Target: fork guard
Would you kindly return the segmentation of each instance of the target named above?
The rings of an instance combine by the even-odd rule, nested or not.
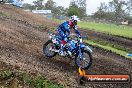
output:
[[[85,46],[84,44],[84,50],[88,50],[91,54],[93,52],[91,48],[89,46]]]

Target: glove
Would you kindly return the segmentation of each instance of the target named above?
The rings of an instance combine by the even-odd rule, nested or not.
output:
[[[77,34],[73,35],[76,37],[81,38],[81,35]]]
[[[65,36],[64,41],[66,41],[67,43],[68,39],[67,36],[66,38]]]

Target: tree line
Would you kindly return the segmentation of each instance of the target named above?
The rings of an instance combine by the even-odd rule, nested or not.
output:
[[[56,4],[57,3],[52,0],[48,0],[45,4],[44,1],[45,0],[36,0],[38,1],[33,1],[33,5],[27,3],[23,4],[23,8],[26,9],[32,10],[36,9],[40,10],[44,9],[42,10],[52,10],[50,11],[54,14],[52,15],[63,15],[67,16],[76,15],[80,17],[86,16],[86,0],[71,0],[70,5],[68,8],[65,8],[61,6],[57,6]]]
[[[45,0],[36,0],[36,1],[34,0],[33,3],[33,4],[24,3],[23,6],[24,9],[35,10],[35,9],[42,10],[51,10],[52,14],[55,16],[64,15],[69,17],[73,15],[76,15],[80,17],[80,18],[85,17],[87,17],[86,10],[86,1],[88,0],[71,0],[70,4],[68,8],[64,8],[63,6],[58,6],[55,4],[57,3],[53,1],[55,0],[48,0],[46,3]],[[108,3],[101,3],[99,7],[98,6],[98,11],[94,12],[91,17],[96,18],[103,20],[105,20],[115,22],[119,22],[125,19],[132,19],[132,0],[113,0]],[[7,2],[12,2],[12,0],[4,0]]]
[[[101,3],[99,8],[98,6],[98,11],[94,13],[92,17],[100,19],[104,19],[110,21],[118,22],[129,19],[132,19],[132,0],[114,0],[110,1],[107,5],[106,3]]]

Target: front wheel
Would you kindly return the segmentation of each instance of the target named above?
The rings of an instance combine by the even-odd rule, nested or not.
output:
[[[56,49],[56,47],[54,43],[50,40],[48,40],[43,46],[43,52],[46,56],[50,58],[55,56],[57,53],[53,51],[49,50],[52,49]]]
[[[92,56],[90,52],[86,50],[84,50],[82,51],[83,55],[83,59],[81,59],[79,55],[77,56],[76,56],[75,60],[75,64],[79,67],[81,67],[83,69],[88,69],[92,64]]]

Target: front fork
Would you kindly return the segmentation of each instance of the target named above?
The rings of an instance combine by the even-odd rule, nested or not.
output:
[[[79,46],[79,54],[80,60],[83,60],[84,56],[82,52],[82,50]]]

